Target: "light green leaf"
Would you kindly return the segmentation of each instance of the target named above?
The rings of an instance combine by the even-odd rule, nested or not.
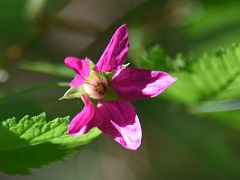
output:
[[[28,0],[26,3],[25,7],[26,15],[30,18],[28,19],[33,19],[37,17],[43,11],[47,3],[47,0]]]
[[[205,55],[201,58],[193,63],[191,65],[188,71],[172,72],[173,76],[177,77],[178,79],[174,85],[169,88],[165,94],[169,99],[176,100],[182,103],[191,104],[201,103],[207,101],[220,101],[240,99],[239,91],[240,87],[240,49],[239,45],[234,45],[226,50],[219,50],[216,54],[212,55]]]
[[[141,57],[137,58],[134,57],[132,58],[136,66],[140,67],[141,68],[159,70],[163,70],[167,72],[169,72],[175,70],[185,69],[189,67],[188,66],[189,62],[186,62],[183,55],[178,53],[175,59],[172,58],[168,55],[166,53],[159,45],[155,45],[147,50],[145,53],[143,53]],[[140,58],[141,60],[138,59]]]
[[[51,121],[47,122],[45,113],[32,117],[27,116],[23,117],[18,123],[15,118],[14,118],[3,121],[0,125],[0,171],[11,174],[29,174],[31,168],[38,168],[42,166],[58,160],[63,160],[67,156],[73,153],[77,149],[81,146],[88,143],[102,133],[97,128],[93,129],[87,134],[80,137],[72,137],[67,134],[67,128],[69,121],[69,117],[61,118],[57,118]]]

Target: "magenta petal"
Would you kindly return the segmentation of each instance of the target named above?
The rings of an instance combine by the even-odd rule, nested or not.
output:
[[[145,98],[154,97],[160,94],[174,82],[176,81],[176,78],[173,78],[172,76],[165,72],[159,71],[154,71],[142,69],[129,68],[125,68],[118,71],[114,76],[111,83],[114,89],[123,99],[130,100],[134,100],[140,98]]]
[[[71,87],[76,87],[82,85],[84,83],[86,76],[87,78],[90,74],[90,63],[88,59],[82,60],[79,59],[75,57],[67,57],[64,61],[67,66],[72,69],[76,72],[76,76],[75,77],[70,84]]]
[[[85,80],[86,79],[82,78],[82,76],[78,74],[76,74],[74,78],[70,83],[70,87],[77,87],[83,84]]]
[[[124,147],[131,150],[135,150],[140,146],[141,142],[142,133],[140,123],[137,115],[136,114],[134,107],[127,101],[121,100],[117,100],[119,101],[114,101],[102,102],[97,105],[97,109],[96,118],[101,124],[97,126],[104,132],[104,133],[108,135]]]
[[[92,128],[94,127],[94,121],[95,107],[93,103],[85,96],[82,97],[82,98],[85,104],[85,106],[82,111],[73,118],[68,127],[68,134],[74,136],[78,136],[82,135],[86,133]]]
[[[117,29],[112,38],[110,42],[99,60],[95,67],[95,70],[99,72],[114,72],[121,68],[122,64],[126,61],[129,45],[128,38],[128,31],[126,26],[125,24],[123,25]]]

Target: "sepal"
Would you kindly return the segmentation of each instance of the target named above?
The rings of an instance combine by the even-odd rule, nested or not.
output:
[[[66,92],[59,100],[67,99],[78,98],[82,98],[80,97],[84,94],[84,90],[83,86],[79,86],[81,87],[72,87],[66,91]]]

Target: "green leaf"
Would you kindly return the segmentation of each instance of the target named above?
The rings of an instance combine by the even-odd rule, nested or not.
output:
[[[172,70],[172,63],[170,58],[164,51],[160,46],[156,45],[155,45],[147,51],[147,54],[143,56],[143,62],[142,66],[145,67],[147,67],[149,69],[155,69],[164,68],[166,70]]]
[[[185,71],[173,72],[173,76],[177,77],[178,79],[174,85],[169,88],[165,95],[169,98],[173,100],[188,104],[194,104],[203,102],[208,101],[221,101],[239,99],[240,97],[239,91],[240,87],[240,49],[239,45],[234,45],[229,48],[225,50],[221,50],[216,53],[217,54],[211,55],[206,54],[198,60],[191,64],[189,71]]]
[[[136,65],[137,66],[142,68],[149,69],[163,70],[169,72],[169,71],[180,70],[185,70],[187,69],[190,62],[184,60],[187,59],[181,54],[177,54],[176,58],[174,59],[167,55],[166,53],[159,45],[155,45],[149,49],[144,53],[142,53],[142,56],[138,58],[137,57],[133,57],[133,60]],[[139,62],[139,58],[141,59]]]
[[[47,122],[45,113],[38,116],[31,117],[27,116],[23,117],[18,123],[15,118],[14,118],[3,121],[0,126],[0,171],[10,174],[29,174],[31,168],[38,168],[42,166],[58,160],[63,160],[67,156],[73,153],[77,149],[81,146],[86,144],[98,136],[101,132],[97,128],[93,129],[88,133],[80,137],[72,137],[67,134],[67,128],[69,121],[69,117],[61,118],[57,118],[51,121]]]

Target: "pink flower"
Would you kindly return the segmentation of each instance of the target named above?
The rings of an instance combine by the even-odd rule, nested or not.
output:
[[[81,98],[85,104],[85,106],[82,111],[73,118],[68,128],[68,133],[73,136],[79,136],[84,134],[94,127],[98,127],[103,132],[108,135],[117,142],[124,147],[131,150],[135,150],[140,146],[142,134],[140,123],[134,108],[130,102],[130,101],[142,98],[148,98],[157,96],[177,80],[165,72],[159,71],[154,71],[142,69],[128,68],[124,67],[123,64],[126,60],[129,46],[128,37],[128,31],[126,25],[122,25],[114,34],[110,42],[96,65],[95,65],[88,59],[83,60],[73,57],[67,57],[65,60],[65,64],[76,72],[75,78],[70,83],[71,88],[66,92],[63,98]]]

